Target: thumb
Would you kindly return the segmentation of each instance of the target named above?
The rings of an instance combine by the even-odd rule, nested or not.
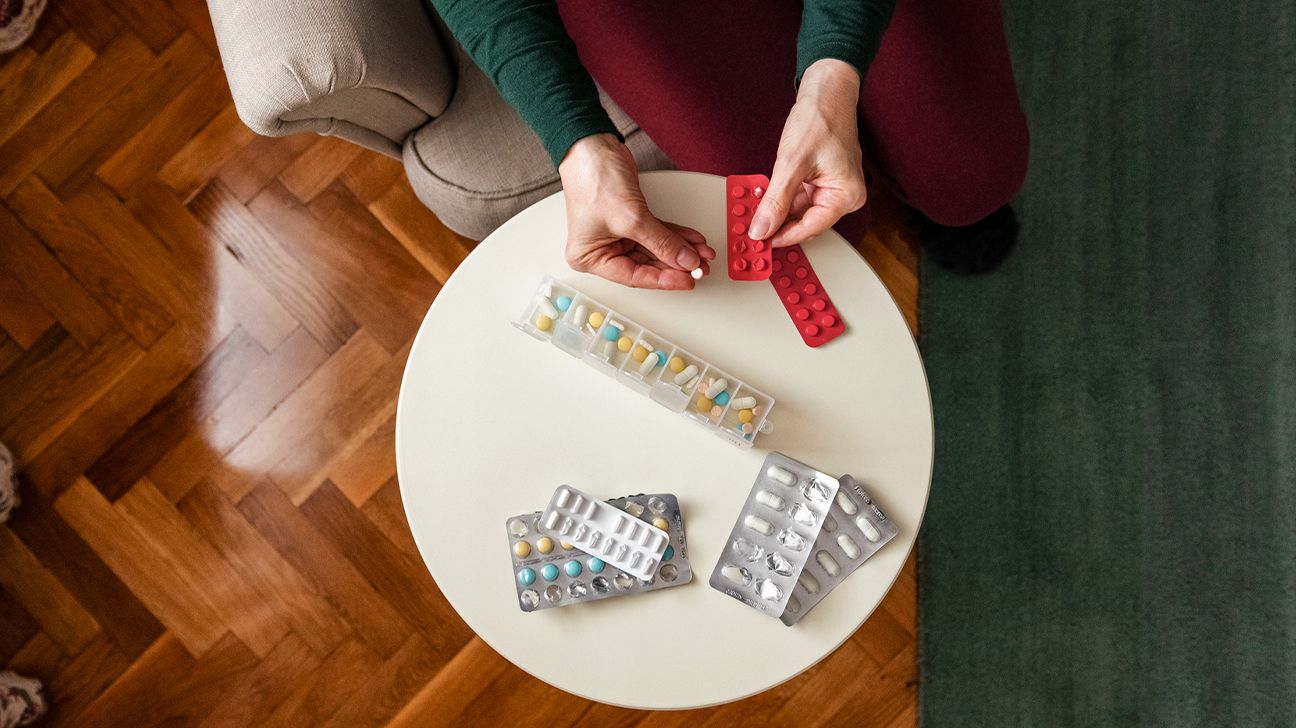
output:
[[[749,237],[755,240],[764,240],[781,226],[786,219],[796,195],[801,189],[802,176],[794,170],[781,170],[776,167],[772,180],[753,218],[749,231]]]
[[[701,266],[701,259],[695,248],[691,245],[677,232],[668,227],[649,213],[645,213],[638,224],[633,229],[630,236],[634,241],[650,251],[662,262],[686,271],[691,271]]]

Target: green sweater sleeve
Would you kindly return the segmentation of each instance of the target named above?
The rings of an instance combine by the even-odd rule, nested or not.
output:
[[[854,66],[863,80],[869,64],[876,54],[895,5],[895,0],[805,0],[797,47],[797,68],[795,81],[798,85],[807,67],[819,60],[827,58],[842,60]]]
[[[583,137],[604,132],[620,135],[600,102],[594,82],[580,62],[574,44],[566,32],[553,0],[429,0],[465,51],[490,79],[502,95],[538,135],[556,167],[572,144]]]

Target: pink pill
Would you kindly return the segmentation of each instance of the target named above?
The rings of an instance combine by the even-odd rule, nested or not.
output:
[[[747,231],[747,227],[743,222],[739,221],[740,222],[735,222],[731,228],[732,232],[740,235]]]
[[[747,209],[744,205],[740,204],[734,204],[731,209],[731,213],[735,216],[742,216],[746,214]]]
[[[741,186],[734,186],[731,191],[732,196],[736,198],[740,198],[744,196],[746,192],[745,188]]]
[[[811,307],[816,311],[824,311],[826,308],[826,303],[820,299],[816,299],[811,303]]]
[[[795,314],[794,314],[797,319],[802,321],[810,319],[810,312],[803,308],[801,308],[796,310]]]
[[[818,291],[818,287],[813,283],[807,283],[803,288],[804,293],[807,295],[815,295]]]
[[[755,427],[750,423],[745,423],[741,425],[743,434],[749,434],[753,432]]]
[[[806,268],[802,267],[798,267],[795,272],[795,276],[799,279],[804,279],[808,276],[808,272]]]
[[[781,276],[778,281],[778,286],[785,288],[791,285],[791,278],[787,276]]]
[[[819,322],[822,326],[827,327],[833,327],[836,323],[836,318],[830,314],[826,314],[820,317]]]
[[[719,417],[723,412],[723,408],[719,406],[713,406],[711,410],[711,417]]]
[[[785,301],[790,304],[797,304],[801,301],[801,295],[794,291],[788,293],[785,297]]]
[[[819,327],[813,324],[808,324],[803,328],[803,332],[808,336],[814,336],[818,335],[819,331]]]

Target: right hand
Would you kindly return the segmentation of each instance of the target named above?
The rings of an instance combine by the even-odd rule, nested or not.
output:
[[[568,232],[565,258],[575,271],[588,272],[614,282],[633,287],[678,290],[691,290],[695,284],[690,272],[697,267],[709,273],[708,262],[717,256],[701,233],[691,228],[659,220],[650,211],[639,185],[637,165],[627,147],[610,134],[597,134],[580,139],[569,149],[559,166],[566,204]]]

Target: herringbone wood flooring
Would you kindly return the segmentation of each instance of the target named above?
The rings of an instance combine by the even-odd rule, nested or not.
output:
[[[393,461],[393,417],[402,366],[419,320],[444,280],[474,244],[448,231],[414,197],[397,162],[326,137],[257,138],[240,124],[230,101],[205,9],[199,0],[55,0],[32,43],[0,61],[0,431],[21,462],[25,503],[0,532],[0,663],[46,681],[54,725],[581,725],[680,724],[912,725],[916,720],[915,583],[912,560],[880,609],[853,638],[815,669],[766,694],[715,709],[653,715],[591,703],[555,690],[514,668],[474,637],[440,595],[417,555],[403,517]],[[917,288],[915,254],[880,203],[878,230],[860,245],[914,324]]]

